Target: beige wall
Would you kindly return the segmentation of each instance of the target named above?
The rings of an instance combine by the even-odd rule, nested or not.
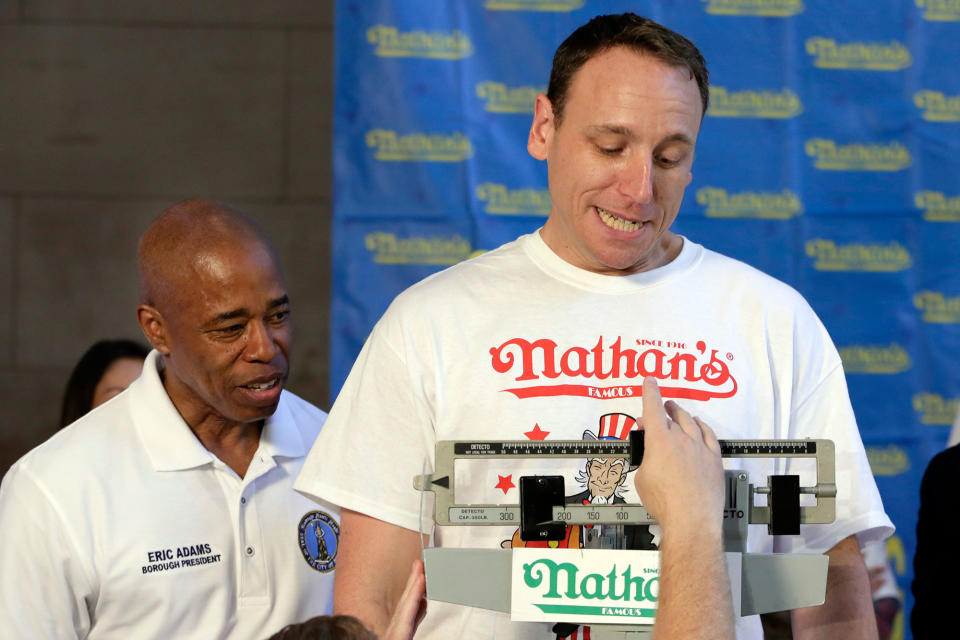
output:
[[[151,219],[165,207],[188,196],[207,196],[227,202],[259,218],[282,256],[292,300],[296,328],[290,389],[328,409],[328,341],[330,174],[333,86],[333,2],[292,0],[0,0],[0,354],[0,404],[5,409],[0,429],[0,473],[28,449],[47,438],[55,427],[62,389],[74,363],[90,344],[101,337],[141,337],[136,322],[135,252],[137,239]]]

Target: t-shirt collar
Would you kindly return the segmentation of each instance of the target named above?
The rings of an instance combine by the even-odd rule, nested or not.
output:
[[[569,263],[559,256],[544,242],[539,231],[519,238],[523,249],[533,262],[547,274],[572,285],[603,293],[625,293],[634,292],[662,284],[686,272],[703,257],[703,247],[682,236],[683,245],[680,254],[669,263],[655,269],[623,276],[600,274],[577,267]]]

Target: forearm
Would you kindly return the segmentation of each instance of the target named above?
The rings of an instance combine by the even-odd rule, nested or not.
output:
[[[339,548],[334,588],[334,613],[352,615],[360,620],[380,637],[388,626],[406,585],[413,561],[420,557],[420,539],[418,533],[346,509],[341,515],[341,543]]]
[[[653,640],[682,640],[687,639],[730,640],[734,638],[733,608],[730,587],[719,532],[713,535],[701,530],[692,535],[671,539],[665,537],[660,548],[661,567],[660,577],[659,607],[653,635]]]
[[[823,605],[794,610],[792,614],[794,638],[798,640],[826,640],[840,638],[847,640],[875,640],[878,635],[868,576],[856,539],[851,536],[840,542],[826,553],[830,559],[827,580],[825,601]]]

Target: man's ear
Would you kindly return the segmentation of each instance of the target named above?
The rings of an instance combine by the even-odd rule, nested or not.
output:
[[[555,120],[551,103],[545,94],[539,94],[536,99],[534,115],[529,134],[527,149],[531,156],[539,160],[547,160],[549,147],[555,130]]]
[[[165,320],[161,313],[154,306],[143,303],[137,306],[137,317],[142,331],[145,337],[152,346],[163,355],[168,355],[170,351],[167,341],[167,329]]]

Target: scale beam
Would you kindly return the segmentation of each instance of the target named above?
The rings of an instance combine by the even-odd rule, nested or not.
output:
[[[435,522],[439,525],[520,525],[520,504],[457,504],[454,499],[456,487],[455,461],[463,459],[528,458],[625,458],[636,464],[642,457],[642,437],[626,441],[565,440],[551,441],[504,441],[482,440],[436,442],[434,473],[414,477],[414,488],[435,493]],[[798,439],[794,440],[720,440],[721,456],[727,458],[766,458],[785,457],[816,458],[816,485],[792,488],[793,493],[813,495],[817,504],[810,506],[797,506],[799,524],[822,524],[835,520],[835,449],[832,441],[820,439]],[[606,505],[555,505],[552,509],[553,522],[569,525],[589,525],[604,524],[631,525],[656,523],[643,506],[634,504],[610,504]],[[748,494],[748,523],[770,525],[776,521],[793,521],[796,515],[773,507],[777,502],[778,489],[750,484]],[[772,494],[769,506],[757,506],[754,502],[754,493]]]

